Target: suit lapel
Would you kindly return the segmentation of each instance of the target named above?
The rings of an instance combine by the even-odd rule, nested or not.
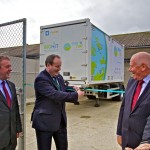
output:
[[[149,96],[150,92],[150,80],[143,92],[140,96],[135,106],[134,110],[137,109],[137,108],[146,98],[148,94]]]
[[[60,75],[58,75],[57,79],[59,83],[60,88],[61,92],[62,90],[63,92],[62,81],[60,77]]]
[[[54,82],[53,79],[49,73],[45,70],[44,71],[44,72],[49,79],[51,83],[55,88],[55,89],[59,90],[57,86]],[[59,80],[58,82],[60,83]]]
[[[12,87],[9,81],[6,80],[8,86],[10,90],[11,96],[11,108],[13,104],[13,98],[14,96],[12,91],[13,91]],[[5,97],[1,91],[0,90],[0,95],[2,99],[2,100],[7,107],[8,107],[8,105]]]
[[[3,94],[0,89],[0,98],[4,104],[8,107],[5,96]]]
[[[130,105],[129,109],[131,110],[131,107],[134,94],[135,90],[137,86],[138,81],[134,81],[136,82],[131,83],[129,91],[131,92],[129,93],[128,93],[130,98],[129,101],[129,107]]]

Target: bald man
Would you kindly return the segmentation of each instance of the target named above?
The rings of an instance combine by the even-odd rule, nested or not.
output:
[[[129,70],[132,74],[132,76],[128,82],[127,88],[126,89],[124,98],[121,106],[118,120],[117,131],[117,141],[119,145],[121,145],[123,150],[128,147],[132,149],[133,149],[137,148],[140,144],[142,142],[150,143],[150,131],[149,133],[150,127],[150,119],[148,119],[150,115],[150,54],[145,52],[140,52],[135,54],[131,57]]]

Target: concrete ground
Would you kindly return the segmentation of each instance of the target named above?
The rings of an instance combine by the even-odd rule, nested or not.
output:
[[[95,101],[93,100],[89,100],[85,98],[84,98],[80,100],[80,105],[75,105],[71,103],[67,103],[66,106],[67,113],[68,119],[68,142],[69,146],[68,150],[121,150],[121,147],[117,145],[116,138],[116,128],[118,115],[121,102],[114,101],[110,100],[101,100],[100,103],[101,107],[94,107]],[[31,126],[30,119],[31,114],[34,105],[31,103],[27,105],[26,112],[26,150],[35,150],[37,149],[36,142],[35,133]],[[53,141],[52,150],[56,149]]]

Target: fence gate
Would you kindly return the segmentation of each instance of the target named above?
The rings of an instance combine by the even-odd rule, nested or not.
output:
[[[14,21],[1,24],[0,25],[0,55],[4,55],[9,57],[11,61],[12,67],[12,69],[10,81],[14,82],[16,86],[17,90],[18,100],[20,108],[20,111],[23,129],[23,136],[18,139],[18,144],[17,149],[20,150],[25,150],[26,148],[25,140],[26,134],[26,120],[25,122],[26,117],[25,113],[26,107],[26,87],[25,89],[26,81],[26,19],[19,19],[21,20],[16,20]]]

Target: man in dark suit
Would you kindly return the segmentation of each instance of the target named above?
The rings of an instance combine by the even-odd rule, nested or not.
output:
[[[21,122],[19,111],[18,101],[17,98],[16,91],[14,83],[11,82],[7,80],[10,77],[11,67],[10,59],[8,57],[4,56],[0,56],[0,150],[15,150],[17,143],[17,138],[22,131]]]
[[[65,102],[73,102],[71,103],[77,102],[79,97],[84,95],[84,92],[80,91],[80,89],[76,87],[74,92],[67,92],[67,90],[68,86],[66,86],[62,76],[59,73],[59,72],[61,68],[61,60],[60,56],[52,54],[47,57],[45,62],[46,68],[45,70],[41,71],[37,77],[36,77],[34,85],[36,98],[35,105],[32,115],[32,120],[33,122],[32,127],[35,128],[37,140],[38,150],[50,150],[51,148],[52,136],[54,140],[57,150],[67,150],[68,148],[67,133],[67,119],[65,109]]]
[[[149,117],[147,119],[147,124],[146,122],[147,125],[143,133],[142,140],[142,141],[139,146],[134,149],[128,147],[124,149],[127,150],[150,150],[150,114]]]
[[[145,131],[149,134],[145,135],[148,137],[146,138],[150,138],[150,132],[147,132],[148,127],[149,128],[150,128],[150,124],[148,120],[147,120],[150,115],[150,54],[145,52],[140,52],[135,54],[131,57],[129,70],[132,74],[132,78],[130,79],[128,83],[123,101],[121,106],[118,120],[117,133],[117,138],[118,144],[120,144],[121,145],[123,150],[127,147],[134,149],[139,146],[140,142],[150,142],[150,141],[145,141],[144,136]]]

